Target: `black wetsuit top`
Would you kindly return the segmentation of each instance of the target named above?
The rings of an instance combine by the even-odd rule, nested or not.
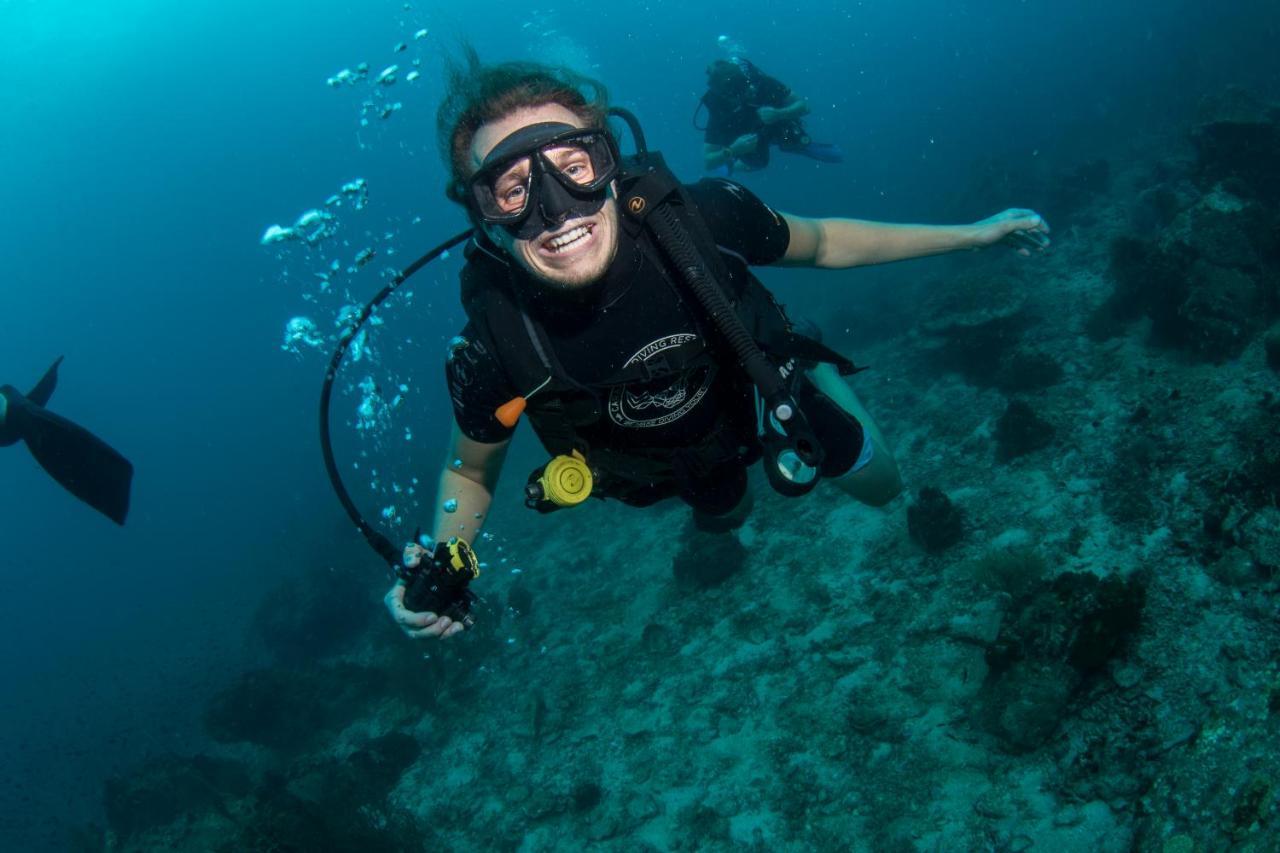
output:
[[[652,254],[621,233],[618,254],[603,280],[584,293],[558,294],[532,285],[529,292],[540,294],[529,306],[530,313],[544,329],[561,364],[572,379],[587,386],[604,381],[638,360],[654,365],[683,347],[708,346],[715,359],[653,380],[616,386],[600,394],[601,413],[595,423],[577,429],[592,449],[668,459],[681,448],[693,447],[728,428],[736,435],[752,435],[754,412],[750,387],[731,354],[717,352],[696,309],[679,293]],[[765,265],[782,259],[791,238],[786,222],[742,185],[718,179],[687,186],[733,276],[747,275],[747,265]],[[491,347],[471,346],[445,370],[457,422],[462,433],[477,442],[494,443],[508,439],[513,431],[495,420],[495,408],[530,389],[514,389]],[[723,494],[724,470],[650,484],[652,489],[633,490],[622,498],[638,505],[676,494],[711,512],[726,512],[740,495]],[[484,340],[470,322],[461,334],[469,341]],[[737,492],[738,470],[734,470],[732,491]],[[745,489],[745,468],[740,464],[742,485]]]

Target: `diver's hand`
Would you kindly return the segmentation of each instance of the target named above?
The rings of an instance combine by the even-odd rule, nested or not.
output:
[[[766,125],[771,125],[779,121],[784,117],[781,110],[777,108],[768,106],[762,106],[757,109],[757,115],[760,121]]]
[[[737,138],[728,148],[735,158],[739,158],[752,153],[757,150],[759,143],[759,136],[755,133],[748,133]]]
[[[972,225],[974,248],[984,248],[1002,242],[1007,243],[1021,255],[1026,256],[1044,251],[1050,244],[1048,223],[1035,211],[1027,209],[1008,209]]]
[[[408,609],[404,602],[406,584],[398,579],[384,598],[384,602],[393,620],[407,636],[416,639],[431,637],[447,638],[464,630],[463,624],[430,612],[416,612]]]
[[[772,125],[782,121],[801,118],[809,113],[810,109],[806,101],[797,100],[785,107],[778,107],[764,106],[757,108],[757,116],[764,125]]]

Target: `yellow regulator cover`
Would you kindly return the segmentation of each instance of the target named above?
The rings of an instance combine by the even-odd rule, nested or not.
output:
[[[593,485],[593,479],[591,471],[585,460],[578,452],[574,450],[573,455],[563,455],[555,457],[547,464],[539,481],[546,499],[561,507],[575,506],[586,500],[590,496]]]
[[[472,579],[478,577],[480,573],[478,560],[467,542],[459,537],[452,537],[447,541],[446,546],[449,557],[449,567],[454,573],[461,572],[467,574]]]

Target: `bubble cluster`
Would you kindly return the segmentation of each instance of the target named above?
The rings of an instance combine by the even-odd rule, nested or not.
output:
[[[435,447],[419,438],[422,422],[405,400],[418,400],[409,390],[422,361],[405,362],[403,356],[419,345],[410,335],[379,333],[383,315],[413,303],[413,290],[404,287],[359,326],[364,300],[398,273],[394,257],[402,246],[402,229],[423,223],[423,216],[391,216],[380,222],[372,218],[379,198],[365,177],[339,175],[329,190],[299,204],[300,215],[271,224],[262,231],[259,244],[279,262],[278,283],[292,287],[308,308],[290,311],[277,345],[300,360],[318,359],[342,342],[346,348],[344,371],[355,365],[362,372],[335,376],[334,428],[341,410],[347,435],[334,433],[335,451],[350,458],[350,442],[357,442],[352,467],[368,490],[360,506],[383,527],[419,524],[431,508],[420,503],[418,478],[408,476],[428,462],[415,457],[419,443]],[[386,40],[387,55],[346,65],[324,80],[333,96],[349,103],[357,110],[354,142],[361,148],[384,144],[407,145],[390,131],[366,132],[371,127],[418,103],[402,94],[406,86],[421,86],[422,64],[432,46],[427,28],[406,3],[406,12],[397,15],[400,32]],[[375,460],[386,465],[383,471],[372,465]]]
[[[290,319],[287,324],[281,349],[288,352],[299,354],[306,348],[316,348],[322,346],[325,342],[313,320],[304,316],[297,316]]]
[[[393,44],[391,54],[396,57],[409,57],[407,71],[404,58],[385,66],[375,74],[370,73],[371,65],[367,62],[362,62],[352,67],[344,68],[326,80],[327,85],[334,89],[362,89],[366,95],[360,102],[360,127],[368,127],[373,119],[385,121],[404,108],[404,101],[392,100],[389,95],[401,81],[412,84],[421,77],[420,67],[422,63],[421,56],[411,56],[411,49],[428,37],[428,28],[419,28],[413,32],[412,43],[403,39]]]
[[[369,69],[368,64],[363,62],[356,65],[354,69],[344,68],[331,77],[327,78],[326,83],[332,88],[341,88],[345,86],[353,86],[367,78]]]
[[[377,383],[369,376],[365,376],[357,386],[361,393],[361,398],[356,409],[356,429],[364,431],[377,430],[385,426],[389,421],[390,408],[382,397]]]
[[[292,226],[287,227],[276,224],[268,226],[260,241],[261,245],[266,246],[284,242],[300,241],[309,245],[314,245],[335,234],[334,217],[326,211],[312,208],[300,215]]]

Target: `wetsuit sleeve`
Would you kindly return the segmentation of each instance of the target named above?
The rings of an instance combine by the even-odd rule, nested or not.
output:
[[[717,244],[741,256],[751,265],[767,265],[780,261],[785,254],[790,241],[790,232],[785,220],[749,190],[740,184],[726,179],[705,179],[695,184],[686,187],[711,231]]]
[[[501,424],[494,415],[496,409],[516,396],[494,353],[477,334],[473,324],[468,323],[460,336],[468,343],[451,349],[446,358],[445,373],[455,419],[462,433],[474,441],[485,443],[497,443],[509,439],[515,430]]]

